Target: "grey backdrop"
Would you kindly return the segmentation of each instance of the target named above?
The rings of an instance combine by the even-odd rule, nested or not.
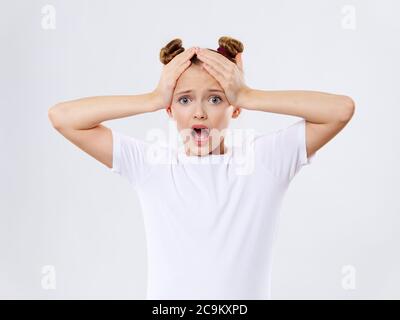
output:
[[[68,299],[103,298],[144,299],[146,291],[146,252],[144,228],[138,200],[128,183],[72,144],[53,129],[47,117],[48,108],[61,101],[96,95],[136,94],[148,92],[157,86],[162,66],[158,58],[160,48],[175,37],[181,38],[186,48],[195,45],[217,49],[219,36],[228,35],[240,39],[245,45],[243,59],[247,83],[250,87],[267,90],[315,90],[349,95],[356,101],[356,113],[347,127],[319,151],[316,159],[295,177],[286,195],[274,254],[272,299],[400,299],[399,225],[400,221],[399,187],[400,169],[398,120],[400,115],[400,80],[399,1],[202,1],[198,4],[187,1],[1,1],[0,7],[1,168],[0,237],[0,298]],[[144,139],[149,128],[167,128],[167,116],[164,110],[104,123],[127,134]],[[244,110],[240,118],[232,123],[232,128],[253,128],[261,132],[276,130],[297,121],[297,117]]]

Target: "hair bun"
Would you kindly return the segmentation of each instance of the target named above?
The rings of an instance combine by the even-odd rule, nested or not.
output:
[[[236,63],[236,58],[235,60],[237,54],[243,52],[244,48],[243,44],[238,40],[228,36],[221,36],[218,41],[219,47],[217,50],[211,49],[212,50],[219,53],[223,55],[231,61]],[[174,57],[186,50],[182,46],[182,41],[180,38],[176,38],[168,42],[160,51],[159,57],[161,62],[165,65],[169,63]],[[194,54],[193,61],[195,63],[199,63]]]
[[[218,42],[219,46],[222,50],[219,51],[230,60],[236,63],[236,62],[235,58],[237,54],[243,52],[244,48],[243,43],[238,40],[231,37],[225,36],[223,36],[219,38]]]
[[[169,63],[175,56],[179,54],[185,50],[182,46],[182,41],[180,38],[176,38],[171,41],[164,47],[161,49],[159,57],[161,62],[165,65]]]

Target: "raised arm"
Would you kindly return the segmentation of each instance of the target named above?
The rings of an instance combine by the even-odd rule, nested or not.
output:
[[[335,136],[339,132],[340,132],[351,119],[355,110],[355,103],[349,96],[313,91],[290,90],[286,91],[266,91],[247,88],[242,90],[239,99],[238,105],[246,109],[291,115],[301,117],[306,120],[306,134],[307,154],[308,158]]]
[[[231,105],[239,108],[283,114],[291,115],[301,117],[306,120],[306,139],[307,157],[309,157],[335,136],[350,120],[354,114],[355,106],[354,101],[348,96],[315,91],[292,90],[280,91],[268,91],[253,89],[249,87],[245,84],[241,52],[235,56],[236,64],[230,61],[218,53],[205,49],[200,48],[197,55],[204,63],[204,67],[220,84],[223,88],[226,96]]]
[[[103,121],[127,117],[147,112],[153,112],[167,107],[172,99],[173,93],[177,80],[183,71],[190,66],[190,60],[195,52],[193,47],[175,56],[163,69],[159,83],[155,90],[148,93],[136,95],[116,96],[102,96],[88,97],[59,103],[51,107],[48,111],[48,116],[54,128],[70,141],[84,151],[108,167],[113,168],[113,157],[112,133],[110,129],[101,124]]]
[[[90,97],[59,103],[49,109],[48,114],[50,120],[54,128],[70,141],[84,151],[108,167],[112,169],[112,134],[110,129],[100,123],[104,121],[131,116],[143,113],[156,111],[160,104],[156,94],[152,92],[146,94],[126,96],[102,96]]]

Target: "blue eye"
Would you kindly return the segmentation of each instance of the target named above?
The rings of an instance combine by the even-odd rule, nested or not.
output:
[[[217,104],[221,102],[222,100],[222,98],[218,96],[213,96],[210,98],[214,99],[216,98],[220,101],[216,103],[212,103],[214,104]],[[179,97],[178,102],[180,102],[181,104],[182,99],[189,99],[188,96],[184,96],[180,98]],[[183,103],[184,105],[188,103]]]
[[[221,103],[222,99],[218,96],[214,96],[211,98],[218,98],[220,101]]]
[[[183,99],[188,99],[188,97],[186,96],[181,97],[179,100],[178,98],[178,102],[179,102]],[[184,104],[185,104],[185,103],[184,102]]]

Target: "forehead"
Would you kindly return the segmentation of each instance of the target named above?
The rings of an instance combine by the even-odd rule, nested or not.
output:
[[[185,91],[191,90],[193,92],[197,92],[208,91],[211,89],[223,90],[219,84],[214,77],[213,77],[206,71],[197,66],[191,66],[183,72],[177,81],[175,89],[175,93],[179,93]]]

